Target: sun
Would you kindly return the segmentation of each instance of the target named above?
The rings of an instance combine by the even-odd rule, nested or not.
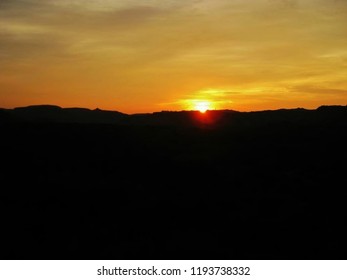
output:
[[[211,106],[210,102],[206,101],[199,101],[195,103],[194,108],[196,110],[200,111],[201,113],[205,113],[206,111],[210,109],[210,104]]]

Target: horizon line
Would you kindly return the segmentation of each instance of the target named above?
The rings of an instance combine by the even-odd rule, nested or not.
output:
[[[30,105],[13,107],[11,108],[0,107],[0,110],[12,110],[25,108],[36,107],[55,107],[61,109],[83,109],[92,111],[96,111],[98,110],[108,112],[115,112],[120,113],[126,115],[151,114],[168,112],[172,113],[179,112],[199,112],[199,110],[191,110],[187,109],[177,110],[165,110],[149,112],[126,113],[116,110],[104,109],[97,107],[93,109],[92,108],[84,107],[78,107],[74,106],[70,107],[63,107],[58,105],[52,104],[32,104]],[[311,110],[316,110],[320,108],[321,107],[346,107],[347,105],[347,104],[343,105],[339,104],[333,104],[329,105],[323,104],[315,108],[296,107],[286,108],[283,107],[275,109],[254,110],[246,111],[240,111],[232,109],[209,109],[205,111],[207,112],[230,111],[238,112],[241,113],[245,113],[260,112],[269,111],[288,110],[301,109],[310,111]]]

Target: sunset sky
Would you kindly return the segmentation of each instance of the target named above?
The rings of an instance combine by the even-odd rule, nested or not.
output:
[[[65,107],[83,107],[116,110],[128,113],[191,109],[199,102],[208,102],[210,109],[231,109],[243,111],[296,107],[315,108],[323,104],[347,105],[347,0],[88,0],[0,0],[0,107],[7,108],[37,104],[53,104]]]

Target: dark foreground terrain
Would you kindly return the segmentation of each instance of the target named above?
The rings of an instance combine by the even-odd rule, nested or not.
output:
[[[48,105],[0,111],[1,151],[1,204],[1,259],[247,259],[347,259],[347,106],[320,107],[316,110],[299,109],[244,113],[229,111],[218,111],[201,114],[197,112],[165,112],[147,115],[127,115],[99,110],[65,109]]]

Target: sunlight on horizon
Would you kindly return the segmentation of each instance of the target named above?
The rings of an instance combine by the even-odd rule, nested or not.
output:
[[[150,0],[146,1],[132,0],[52,0],[0,1],[0,108],[9,108],[39,104],[50,104],[66,107],[100,108],[128,113],[139,113],[166,110],[194,110],[197,102],[209,102],[209,110],[228,110],[247,111],[302,107],[315,108],[321,105],[347,105],[347,53],[346,18],[347,1],[287,0],[208,0],[168,1]]]
[[[201,112],[201,113],[205,113],[206,111],[212,109],[210,108],[211,106],[210,102],[206,101],[200,101],[202,102],[197,102],[194,107],[194,109],[195,109]]]
[[[232,102],[227,95],[230,89],[214,88],[205,88],[203,89],[197,90],[187,95],[187,99],[178,100],[178,101],[171,103],[171,105],[177,105],[184,110],[195,110],[204,113],[209,110],[216,110],[229,108]],[[170,103],[164,105],[170,105]]]

